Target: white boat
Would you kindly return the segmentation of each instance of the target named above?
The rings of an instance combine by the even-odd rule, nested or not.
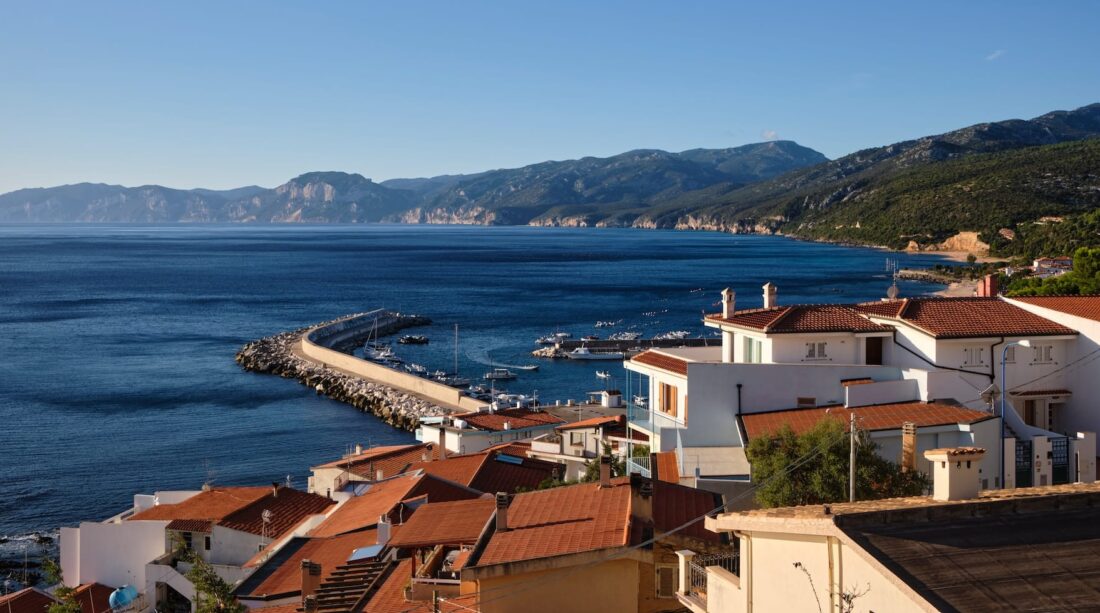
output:
[[[607,371],[597,371],[596,376],[601,379],[610,379],[612,375]]]
[[[538,364],[527,364],[529,365],[515,366],[514,368],[525,371],[536,371],[540,368]]]
[[[386,346],[371,347],[365,347],[365,355],[368,360],[379,362],[391,361],[396,359],[396,356],[390,347]]]
[[[547,345],[556,344],[560,340],[558,337],[551,335],[547,336],[541,337],[536,340],[536,344],[543,345]]]
[[[506,368],[494,368],[494,369],[484,374],[483,378],[487,380],[513,380],[517,378],[516,374]]]
[[[471,382],[468,378],[461,377],[457,375],[450,375],[440,380],[443,383],[449,386],[462,389],[469,387]]]
[[[635,395],[633,398],[633,402],[637,407],[645,409],[648,405],[648,397],[641,395]]]
[[[426,375],[428,371],[424,366],[414,363],[410,363],[405,366],[405,368],[409,373],[420,376]]]
[[[625,331],[612,334],[607,340],[620,341],[631,341],[638,340],[642,335],[640,332],[632,331],[627,332]]]
[[[561,339],[571,338],[573,334],[566,332],[559,332],[561,331],[554,333],[554,337]]]
[[[661,340],[683,340],[690,337],[691,333],[685,330],[679,330],[675,331],[672,331],[660,334],[654,337],[654,339]]]
[[[604,352],[596,353],[591,351],[586,347],[581,346],[565,354],[569,359],[580,360],[622,360],[626,356],[621,352]]]

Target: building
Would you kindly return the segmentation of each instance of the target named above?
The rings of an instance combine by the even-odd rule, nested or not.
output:
[[[1100,569],[1100,486],[1089,483],[979,492],[976,471],[984,450],[976,448],[932,449],[925,454],[934,465],[936,489],[932,496],[723,513],[706,519],[707,528],[737,538],[737,553],[721,557],[681,550],[679,602],[695,613],[792,610],[929,611],[1066,610],[1094,609],[1100,601],[1100,588],[1093,579]]]
[[[476,413],[464,414],[460,417],[446,418],[440,423],[422,423],[417,432],[418,441],[435,443],[447,453],[463,454],[481,451],[490,447],[508,442],[526,440],[551,431],[565,421],[544,411],[518,408],[513,409],[487,410]]]
[[[365,449],[360,445],[356,445],[353,451],[334,461],[311,467],[312,475],[309,479],[308,492],[324,495],[337,491],[350,481],[367,482],[385,479],[405,472],[413,462],[432,459],[436,447],[431,443],[411,445],[382,446]]]
[[[751,469],[744,452],[747,441],[745,418],[753,414],[835,407],[871,412],[874,406],[904,407],[905,421],[926,422],[924,412],[949,404],[1000,416],[1000,390],[1007,386],[1005,444],[983,438],[983,432],[1000,432],[1000,425],[974,426],[976,419],[936,424],[941,441],[923,436],[918,451],[945,445],[978,445],[989,449],[980,468],[990,488],[1038,483],[1043,473],[1035,453],[1049,443],[1053,456],[1049,483],[1068,480],[1071,445],[1088,447],[1089,430],[1066,420],[1066,399],[1073,395],[1068,366],[1082,355],[1079,328],[998,297],[896,299],[857,304],[779,305],[777,288],[764,285],[763,308],[737,310],[733,291],[722,292],[722,312],[704,316],[704,324],[720,331],[722,347],[652,349],[627,360],[628,392],[636,401],[630,405],[628,428],[649,439],[652,452],[676,452],[680,477],[699,486],[734,494],[747,485]],[[901,423],[872,433],[886,458],[897,462]],[[631,470],[649,474],[650,468],[644,460],[631,459]],[[1085,463],[1095,467],[1095,457]]]
[[[597,459],[605,447],[615,455],[625,455],[627,447],[624,443],[626,435],[625,415],[596,417],[563,424],[555,427],[554,432],[541,435],[531,441],[528,456],[559,464],[564,467],[563,479],[577,481],[584,476],[588,463]]]

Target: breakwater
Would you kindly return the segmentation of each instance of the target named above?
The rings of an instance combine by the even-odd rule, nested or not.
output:
[[[422,417],[445,415],[454,412],[455,408],[435,402],[383,382],[371,380],[342,368],[331,367],[321,360],[314,359],[303,351],[303,346],[347,354],[368,338],[390,335],[407,328],[431,324],[430,320],[424,317],[378,310],[351,315],[312,326],[278,334],[247,343],[236,354],[236,362],[246,370],[295,379],[318,393],[375,415],[391,426],[411,431],[416,429]],[[348,359],[359,360],[348,355]]]

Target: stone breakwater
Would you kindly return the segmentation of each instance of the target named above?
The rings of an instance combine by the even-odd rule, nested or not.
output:
[[[340,329],[330,348],[348,353],[370,335],[385,336],[406,328],[431,324],[425,317],[387,312],[372,312],[358,314],[304,328],[267,337],[247,343],[236,353],[236,362],[248,371],[275,375],[296,380],[320,394],[375,415],[391,426],[410,431],[417,429],[421,417],[448,415],[452,411],[424,399],[387,385],[344,372],[318,363],[302,356],[298,349],[305,335],[312,334],[315,339],[331,329]]]

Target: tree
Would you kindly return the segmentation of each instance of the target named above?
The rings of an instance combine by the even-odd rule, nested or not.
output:
[[[218,575],[212,566],[200,557],[189,550],[176,550],[192,565],[185,576],[195,586],[196,598],[195,606],[198,613],[247,613],[247,608],[238,601],[232,593],[233,587]]]
[[[607,457],[611,459],[611,476],[616,477],[626,475],[627,473],[625,460],[614,455],[610,447],[607,443],[602,443],[602,456]],[[600,470],[601,458],[595,458],[585,463],[585,473],[581,479],[582,482],[595,482],[600,480]]]
[[[824,419],[810,430],[800,435],[796,434],[787,426],[772,436],[757,437],[751,441],[746,451],[752,466],[752,480],[757,485],[756,500],[762,507],[771,507],[829,503],[848,500],[849,458],[849,439],[846,425],[835,419]],[[877,447],[862,430],[857,435],[856,500],[919,495],[926,491],[930,481],[920,472],[903,472],[899,465],[882,458],[876,453]]]
[[[1006,293],[1013,296],[1050,295],[1080,295],[1100,293],[1100,247],[1080,247],[1073,253],[1073,271],[1064,274],[1041,279],[1037,277],[1024,277],[1014,278],[1008,287]]]
[[[51,604],[48,609],[48,613],[81,613],[82,609],[76,595],[76,589],[65,585],[60,565],[55,559],[48,557],[43,561],[43,569],[48,584],[56,586],[53,593],[57,601]]]

